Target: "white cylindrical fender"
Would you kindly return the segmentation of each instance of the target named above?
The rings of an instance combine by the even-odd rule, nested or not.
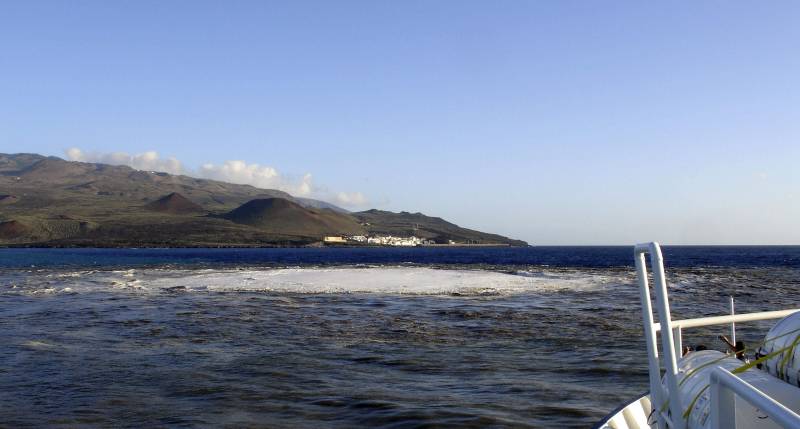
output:
[[[681,402],[684,409],[691,407],[687,422],[687,426],[691,429],[707,429],[710,424],[710,387],[710,374],[714,368],[721,367],[731,372],[745,363],[715,350],[705,350],[690,353],[681,359],[678,366],[679,373],[678,378]],[[796,412],[800,411],[800,390],[754,368],[738,375],[742,379],[789,408]],[[752,428],[781,428],[762,413],[744,400],[736,397],[736,413],[737,429]],[[673,419],[683,419],[683,416],[672,416]],[[717,361],[712,364],[707,364],[713,361]]]
[[[762,369],[772,375],[794,386],[800,387],[800,312],[789,315],[781,320],[767,333],[764,344],[759,348],[758,356],[765,356],[777,351],[788,347],[788,349],[765,361],[762,365]]]

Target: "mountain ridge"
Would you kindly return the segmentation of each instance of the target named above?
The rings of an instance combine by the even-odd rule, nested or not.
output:
[[[136,170],[130,167],[78,162],[34,154],[0,154],[0,226],[0,246],[179,247],[207,247],[298,246],[319,243],[324,235],[362,235],[391,234],[407,236],[414,234],[439,243],[454,241],[459,243],[525,245],[522,241],[463,228],[439,218],[405,212],[397,213],[375,210],[353,213],[326,202],[295,197],[283,191],[164,173]]]

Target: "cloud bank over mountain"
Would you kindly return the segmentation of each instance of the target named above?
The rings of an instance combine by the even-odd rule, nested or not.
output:
[[[68,160],[75,161],[116,165],[126,165],[138,170],[163,172],[234,183],[251,185],[260,188],[282,190],[295,196],[320,199],[351,208],[366,207],[369,202],[368,198],[360,192],[335,192],[314,184],[312,175],[308,172],[300,177],[286,176],[273,167],[239,160],[228,160],[218,164],[212,163],[203,164],[198,170],[189,168],[176,158],[163,158],[155,151],[148,151],[138,154],[131,154],[123,152],[87,152],[77,148],[69,148],[65,153]]]
[[[138,170],[155,171],[164,172],[172,174],[188,174],[180,161],[174,158],[162,159],[156,151],[148,151],[140,154],[132,155],[122,152],[85,152],[78,148],[70,148],[64,152],[68,160],[92,163],[98,163],[114,165],[126,165]]]

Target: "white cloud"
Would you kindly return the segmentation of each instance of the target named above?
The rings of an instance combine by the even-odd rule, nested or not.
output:
[[[368,199],[360,192],[340,192],[335,195],[334,203],[340,205],[351,207],[365,207],[368,203]]]
[[[123,152],[85,152],[78,148],[71,148],[65,151],[67,159],[75,161],[116,165],[126,165],[138,170],[166,172],[172,174],[178,174],[239,184],[246,184],[265,189],[275,189],[287,192],[295,196],[322,199],[342,206],[363,208],[368,204],[368,200],[361,192],[330,192],[326,188],[313,185],[312,175],[308,173],[299,178],[283,175],[276,168],[238,160],[228,160],[218,164],[210,163],[204,164],[196,171],[187,168],[176,158],[161,158],[157,152],[151,151],[133,155]]]
[[[247,184],[266,189],[277,189],[285,191],[293,195],[305,197],[311,196],[313,192],[312,174],[305,174],[300,180],[293,180],[282,175],[273,167],[250,164],[240,160],[230,160],[218,165],[208,163],[201,166],[198,173],[200,177],[233,183]]]
[[[122,152],[101,153],[91,152],[85,152],[77,148],[70,148],[65,152],[69,160],[76,161],[117,165],[127,165],[138,170],[166,172],[172,174],[187,174],[181,162],[174,158],[161,159],[156,151],[148,151],[140,154],[132,155]]]

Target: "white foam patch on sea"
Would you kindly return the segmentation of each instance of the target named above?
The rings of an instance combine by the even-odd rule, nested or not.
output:
[[[92,271],[49,274],[46,281],[38,282],[28,278],[27,287],[7,285],[4,290],[15,289],[32,295],[45,294],[99,292],[103,290],[134,293],[235,292],[297,293],[314,294],[363,293],[425,295],[499,295],[566,290],[591,290],[625,283],[625,278],[580,271],[535,271],[501,272],[488,270],[446,269],[423,267],[339,267],[335,268],[221,269],[186,270],[156,269],[110,271]]]
[[[222,272],[199,274],[174,279],[164,278],[158,279],[152,284],[165,289],[183,285],[188,288],[203,288],[210,291],[258,291],[292,293],[383,293],[406,294],[481,294],[530,290],[535,287],[534,282],[527,278],[501,273],[486,271],[456,270],[442,270],[426,268],[397,268],[376,268],[356,269],[350,268],[328,269],[283,269],[234,273]]]

